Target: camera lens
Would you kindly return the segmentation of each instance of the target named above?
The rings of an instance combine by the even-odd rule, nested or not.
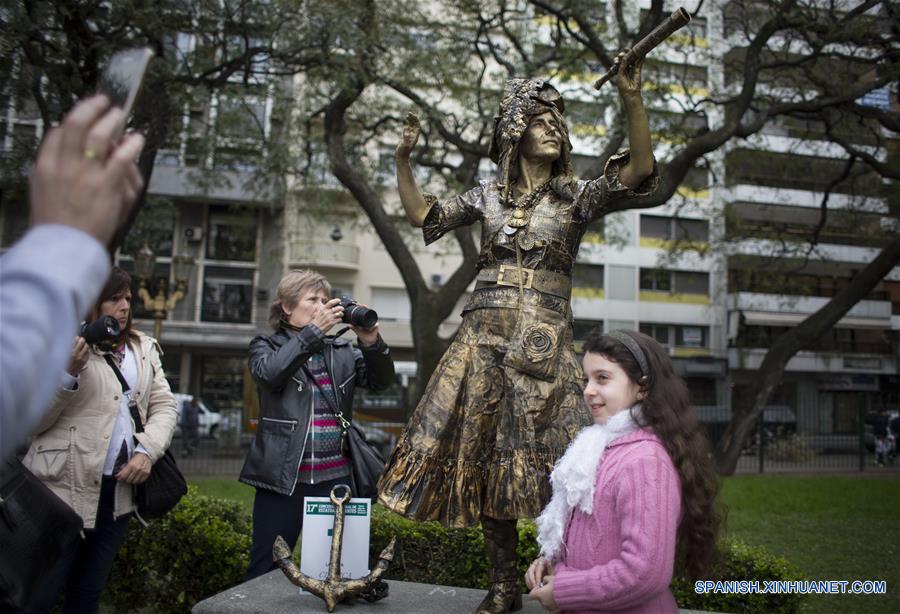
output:
[[[91,323],[83,322],[80,333],[81,335],[89,345],[94,345],[103,341],[115,338],[120,334],[120,327],[118,322],[113,316],[103,316]]]
[[[378,319],[377,313],[373,310],[358,304],[357,302],[345,297],[342,299],[341,304],[344,308],[344,312],[342,320],[345,323],[366,328],[372,327],[377,323]]]

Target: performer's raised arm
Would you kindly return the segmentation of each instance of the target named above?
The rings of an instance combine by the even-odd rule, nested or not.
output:
[[[410,162],[410,154],[418,139],[420,132],[420,123],[418,117],[410,111],[406,118],[400,142],[395,153],[398,189],[401,202],[411,225],[418,228],[422,227],[429,207],[415,182]]]
[[[634,189],[641,185],[641,182],[652,174],[654,163],[648,119],[641,96],[641,70],[644,58],[639,58],[634,62],[621,66],[613,80],[618,89],[627,118],[630,154],[629,162],[620,170],[619,180],[628,187]],[[623,52],[617,55],[616,61],[621,63],[627,52]]]

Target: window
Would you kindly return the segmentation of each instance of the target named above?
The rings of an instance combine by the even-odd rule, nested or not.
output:
[[[677,293],[700,294],[705,295],[709,295],[709,277],[708,273],[692,272],[676,271],[674,274],[674,291]]]
[[[572,280],[572,284],[574,288],[602,289],[604,286],[604,269],[603,265],[599,265],[576,263],[573,269]]]
[[[671,218],[659,216],[640,215],[640,236],[642,237],[666,240],[670,240],[670,226]]]
[[[211,205],[209,211],[209,219],[207,233],[206,257],[211,259],[239,261],[254,261],[256,256],[257,213],[250,209],[242,209]]]
[[[693,241],[704,242],[708,241],[709,235],[709,225],[707,220],[700,220],[677,218],[673,218],[674,236],[675,240],[684,241]]]
[[[227,96],[221,96],[219,100],[217,117],[218,135],[224,137],[240,139],[260,139],[264,136],[265,130],[266,106],[264,98],[252,96],[235,97]]]
[[[709,274],[702,272],[672,271],[663,269],[648,269],[642,268],[640,275],[640,290],[709,295]]]
[[[408,293],[405,288],[372,288],[372,308],[376,310],[380,319],[387,320],[395,320],[409,321],[411,316],[411,307]]]
[[[584,341],[590,332],[594,330],[603,331],[603,320],[583,319],[575,319],[573,323],[573,337],[575,341]]]
[[[662,324],[641,323],[639,329],[640,332],[653,338],[663,346],[668,346],[670,342],[670,326]]]
[[[703,348],[707,347],[707,327],[691,326],[675,326],[675,344],[677,347],[692,348]]]
[[[665,240],[693,241],[704,242],[708,241],[709,235],[709,224],[707,220],[676,218],[648,215],[640,215],[640,237],[647,238]]]
[[[213,266],[206,266],[204,273],[201,320],[209,322],[219,322],[250,323],[252,315],[253,287],[254,269],[244,268]]]
[[[671,291],[671,275],[670,271],[662,269],[650,269],[640,268],[640,290],[663,291]]]
[[[134,257],[145,244],[153,250],[157,257],[168,257],[172,255],[174,229],[175,219],[177,214],[175,205],[170,201],[148,196],[148,201],[140,211],[124,240],[120,254]]]
[[[635,268],[630,266],[608,265],[608,279],[607,298],[621,300],[635,300],[634,278]]]

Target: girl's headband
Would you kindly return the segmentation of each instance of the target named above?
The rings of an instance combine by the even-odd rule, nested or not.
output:
[[[642,376],[646,376],[649,372],[646,356],[639,344],[629,335],[623,331],[619,330],[607,332],[606,336],[613,338],[623,344],[630,352],[638,363]]]

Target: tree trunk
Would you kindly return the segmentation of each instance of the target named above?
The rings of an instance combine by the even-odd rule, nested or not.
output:
[[[774,390],[780,382],[788,361],[800,350],[810,345],[831,328],[856,304],[872,291],[877,284],[900,262],[900,236],[889,243],[874,260],[853,277],[849,285],[821,308],[776,340],[766,355],[757,372],[758,391],[755,395],[739,399],[733,408],[732,418],[715,451],[715,463],[720,475],[733,475],[743,446]]]
[[[448,346],[447,342],[439,337],[438,333],[441,322],[435,316],[435,311],[428,309],[420,309],[412,313],[412,324],[413,341],[417,364],[416,386],[410,391],[409,402],[409,409],[413,410],[418,403],[437,365]]]

